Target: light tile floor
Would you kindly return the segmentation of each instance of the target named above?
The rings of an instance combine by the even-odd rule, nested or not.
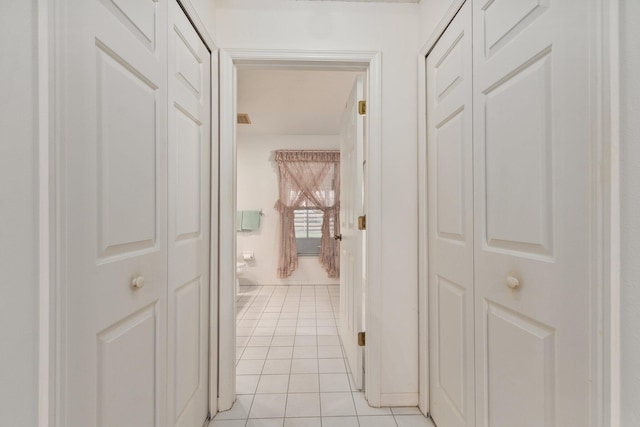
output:
[[[231,410],[218,413],[212,422],[211,427],[430,427],[434,425],[415,408],[370,408],[361,392],[356,390],[349,376],[336,324],[339,313],[339,286],[242,286],[237,299],[237,400]]]

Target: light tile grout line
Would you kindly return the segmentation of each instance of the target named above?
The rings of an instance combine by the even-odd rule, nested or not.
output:
[[[286,419],[288,404],[288,399],[289,395],[288,391],[290,386],[291,376],[291,370],[292,366],[291,366],[293,362],[291,362],[289,370],[289,378],[287,386],[287,391],[285,399],[285,405],[283,417],[283,426]],[[298,312],[296,318],[296,325],[295,327],[297,331],[298,320],[299,318],[299,307],[301,295],[298,299]],[[294,336],[294,342],[292,348],[292,353],[291,357],[293,361],[293,354],[295,347],[295,334]],[[290,289],[287,289],[287,296],[289,293]],[[286,302],[286,298],[285,296],[285,300]],[[283,305],[284,307],[284,302]]]
[[[246,308],[243,313],[242,311],[237,313],[236,325],[236,329],[240,320],[245,320],[244,317],[249,307],[252,305],[255,298],[255,295],[253,295],[246,305],[247,308]],[[237,352],[237,336],[236,339],[236,356],[237,360],[236,361],[236,368],[241,359],[247,347],[247,345],[245,344],[242,351],[238,357]],[[237,304],[244,298],[244,294],[242,297],[236,297],[236,304]],[[237,319],[239,315],[240,319]]]
[[[315,300],[316,308],[316,342],[317,356],[316,360],[318,376],[318,388],[319,394],[318,392],[319,406],[319,414],[321,427],[323,423],[322,418],[323,420],[322,413],[322,402],[320,384],[320,370],[319,363],[320,365],[319,350],[319,341],[317,331],[317,299],[316,290],[314,287],[314,295],[316,296]]]
[[[257,393],[257,389],[259,385],[261,376],[264,369],[264,364],[266,363],[266,359],[262,367],[261,372],[258,377],[258,383],[256,384],[256,388],[254,391],[250,406],[249,407],[245,421],[245,427],[248,423],[249,418],[255,401],[255,397]],[[256,297],[257,299],[257,294],[252,301],[250,305],[251,307],[255,301]],[[253,331],[250,337],[249,342],[253,336]],[[260,290],[258,294],[264,289],[264,288]],[[264,311],[260,313],[262,317],[262,314]],[[247,343],[247,348],[248,346],[248,341]],[[237,375],[236,373],[236,377],[237,379]],[[254,330],[255,332],[255,327]]]

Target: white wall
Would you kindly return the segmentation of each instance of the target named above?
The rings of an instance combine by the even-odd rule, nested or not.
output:
[[[2,1],[0,10],[0,77],[0,201],[0,426],[36,426],[38,410],[38,183],[37,49],[36,0],[24,0],[16,2]]]
[[[416,54],[418,50],[418,28],[419,6],[414,4],[335,2],[315,2],[276,0],[218,0],[216,14],[216,40],[220,48],[329,50],[365,50],[382,52],[382,210],[382,254],[381,291],[382,357],[380,366],[382,403],[397,402],[417,405],[418,389],[418,361],[417,210],[417,81]]]
[[[317,256],[300,256],[298,269],[288,279],[278,279],[277,270],[279,243],[279,215],[273,207],[278,197],[278,173],[273,154],[276,149],[339,149],[339,137],[331,135],[314,136],[310,135],[275,135],[245,136],[237,135],[237,202],[238,210],[263,210],[260,227],[257,231],[237,232],[237,248],[239,255],[244,251],[253,251],[255,255],[255,262],[249,262],[240,284],[256,284],[267,285],[290,284],[339,284],[339,279],[329,278],[320,263]]]
[[[621,159],[622,245],[621,249],[622,285],[622,310],[621,314],[622,336],[622,427],[635,427],[640,425],[640,236],[640,80],[640,29],[637,24],[640,20],[640,3],[636,0],[620,0],[621,84]]]

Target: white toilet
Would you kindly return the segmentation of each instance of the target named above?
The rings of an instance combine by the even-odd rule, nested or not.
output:
[[[236,291],[238,295],[240,292],[240,284],[239,279],[242,275],[246,269],[247,265],[245,262],[237,262],[236,279]]]

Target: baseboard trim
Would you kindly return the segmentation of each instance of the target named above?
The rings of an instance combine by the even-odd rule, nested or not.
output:
[[[418,406],[419,396],[419,392],[415,392],[411,393],[381,393],[380,398],[380,403],[382,407],[395,407],[414,406]]]

